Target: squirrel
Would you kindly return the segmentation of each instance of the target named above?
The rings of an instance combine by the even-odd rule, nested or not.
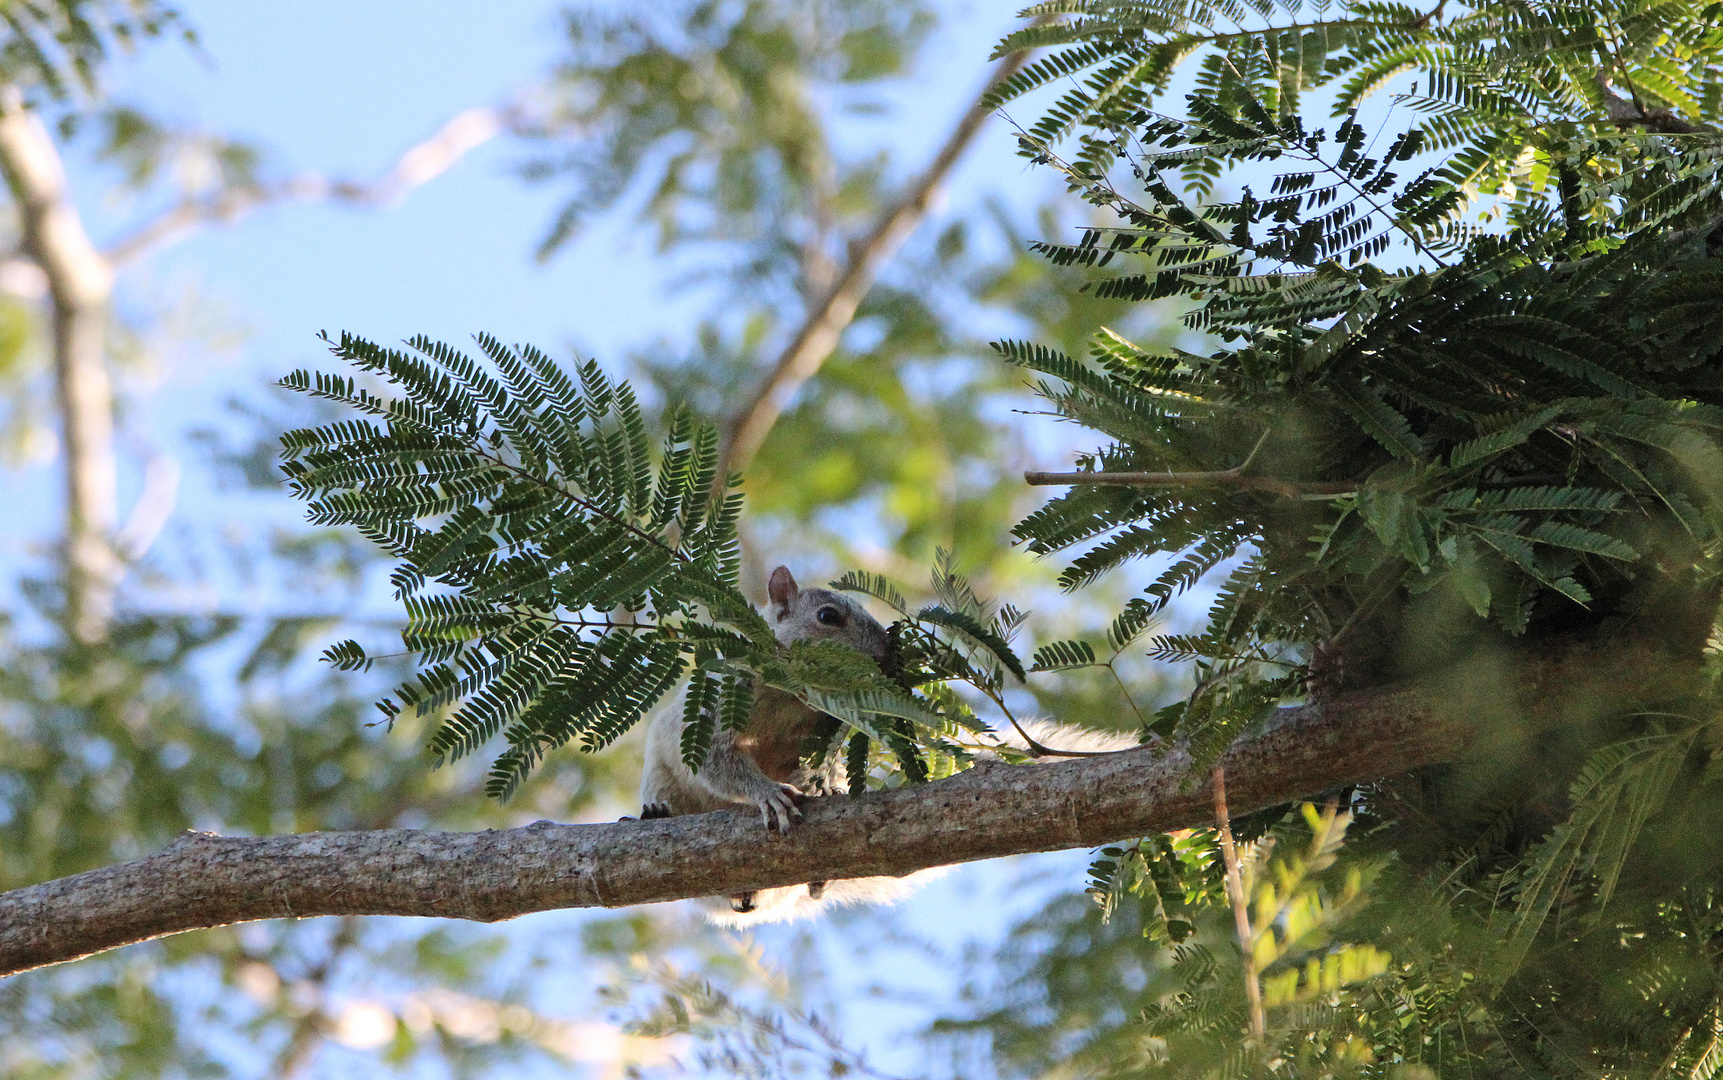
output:
[[[746,730],[715,732],[706,761],[697,774],[689,770],[681,757],[682,720],[679,709],[658,713],[648,728],[645,766],[641,783],[642,819],[708,812],[741,803],[759,806],[767,831],[785,832],[802,816],[798,805],[807,795],[803,788],[831,789],[832,776],[810,774],[799,762],[804,743],[824,716],[787,692],[768,686],[758,688]],[[800,589],[788,568],[780,565],[769,577],[767,619],[780,643],[835,641],[849,646],[878,661],[885,656],[888,632],[854,600],[826,589]]]
[[[758,688],[747,728],[741,731],[716,731],[706,761],[697,774],[688,769],[680,754],[684,725],[680,708],[661,711],[649,723],[641,788],[642,820],[702,813],[743,805],[758,805],[767,831],[786,832],[803,816],[798,804],[812,793],[826,794],[837,789],[836,761],[824,770],[810,771],[801,764],[803,745],[825,716],[788,693],[773,687]],[[780,644],[834,640],[879,661],[886,657],[888,631],[853,599],[827,589],[800,589],[788,567],[778,566],[769,577],[767,618]],[[824,881],[733,895],[711,921],[734,927],[809,916],[828,906],[896,901],[949,868],[939,867],[898,878],[880,877]],[[1033,719],[1019,726],[1037,743],[1080,753],[1108,752],[1137,746],[1134,736],[1069,728]],[[1014,730],[999,734],[1001,746],[1027,749],[1022,733]]]
[[[705,763],[697,774],[688,769],[680,752],[684,725],[680,710],[661,711],[649,724],[641,786],[642,820],[701,813],[743,804],[758,805],[767,831],[786,832],[802,815],[798,805],[812,789],[823,793],[836,787],[831,770],[813,774],[800,763],[804,743],[824,716],[785,691],[768,686],[758,688],[746,730],[715,732]],[[852,647],[878,662],[886,655],[887,631],[853,599],[826,589],[800,589],[788,567],[778,566],[769,577],[767,619],[780,643],[835,641]],[[825,881],[806,885],[764,892],[804,895],[819,901],[829,893],[833,900],[851,895],[853,882],[829,889]],[[742,916],[758,911],[757,893],[741,893],[728,898],[731,911]]]

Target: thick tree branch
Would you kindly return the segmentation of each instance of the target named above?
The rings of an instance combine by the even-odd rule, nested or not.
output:
[[[1206,770],[1196,770],[1185,751],[1146,748],[1049,765],[983,764],[947,780],[852,798],[811,800],[804,825],[783,837],[762,832],[757,812],[740,810],[659,820],[572,826],[543,822],[514,830],[459,834],[396,829],[245,838],[188,833],[158,855],[0,894],[0,976],[174,933],[256,919],[365,914],[434,916],[494,921],[554,908],[628,905],[858,876],[903,875],[929,867],[1020,853],[1092,846],[1213,821],[1214,805]],[[1320,705],[1284,709],[1264,731],[1236,742],[1215,764],[1226,771],[1231,812],[1242,813],[1472,754],[1508,750],[1537,730],[1682,695],[1693,667],[1610,642],[1529,659],[1479,658],[1437,685],[1388,687],[1344,695]]]
[[[870,233],[853,244],[842,273],[812,308],[746,406],[729,422],[717,477],[720,484],[730,473],[746,470],[789,400],[818,370],[836,346],[882,267],[928,214],[946,178],[972,142],[993,111],[984,104],[987,92],[1022,68],[1031,54],[1026,49],[1006,57],[995,66],[984,86],[927,168],[917,177],[903,197],[875,225]]]

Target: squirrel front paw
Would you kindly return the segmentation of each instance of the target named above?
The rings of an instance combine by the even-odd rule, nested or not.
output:
[[[802,791],[793,785],[780,783],[775,791],[763,797],[759,803],[767,832],[787,833],[793,822],[801,819],[802,815],[798,804],[806,797]]]

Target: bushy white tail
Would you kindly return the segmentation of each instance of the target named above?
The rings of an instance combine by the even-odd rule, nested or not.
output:
[[[934,878],[949,872],[952,867],[934,867],[902,877],[877,877],[828,881],[818,895],[806,885],[760,890],[752,895],[753,909],[745,912],[734,910],[734,898],[716,897],[702,899],[707,919],[720,926],[742,928],[766,923],[790,921],[814,916],[831,907],[870,904],[891,904],[900,901]]]
[[[1133,749],[1140,744],[1136,734],[1080,728],[1038,718],[1033,718],[1019,722],[1023,732],[1036,742],[1050,750],[1074,752],[1081,754],[1112,752]],[[1008,725],[994,733],[1003,744],[1019,750],[1027,750],[1028,746],[1017,728]],[[1057,756],[1039,759],[1043,764],[1059,760]]]

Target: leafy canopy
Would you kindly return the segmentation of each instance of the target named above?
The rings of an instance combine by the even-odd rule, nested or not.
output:
[[[1716,1075],[1722,1010],[1711,946],[1720,937],[1715,817],[1719,720],[1714,646],[1723,483],[1723,196],[1718,177],[1720,9],[1702,4],[1484,3],[1449,12],[1375,3],[1314,4],[1075,1],[1030,7],[1042,20],[1001,47],[1052,49],[996,94],[1000,104],[1055,85],[1062,95],[1020,135],[1023,155],[1056,169],[1110,221],[1041,251],[1058,264],[1108,269],[1090,287],[1106,297],[1181,300],[1201,346],[1149,349],[1104,332],[1080,358],[1030,342],[1001,343],[1004,358],[1036,373],[1056,413],[1102,436],[1063,495],[1022,521],[1016,534],[1038,553],[1070,552],[1064,586],[1079,590],[1131,560],[1171,553],[1171,563],[1100,637],[1044,645],[1037,668],[1076,671],[1133,647],[1176,598],[1212,574],[1224,575],[1203,631],[1150,638],[1151,655],[1196,663],[1197,689],[1153,724],[1213,754],[1280,701],[1443,668],[1474,655],[1571,636],[1674,649],[1699,675],[1657,714],[1599,700],[1592,716],[1526,743],[1526,751],[1384,782],[1352,795],[1362,825],[1341,864],[1371,877],[1375,904],[1334,905],[1336,940],[1362,941],[1349,975],[1279,968],[1281,946],[1313,922],[1261,901],[1230,913],[1218,890],[1220,853],[1202,834],[1150,839],[1102,853],[1092,890],[1123,926],[1111,942],[1069,920],[1069,954],[1046,953],[1016,986],[1033,1021],[983,1017],[1010,1073],[1252,1075]],[[1246,1038],[1241,984],[1264,991],[1266,1033]],[[1073,972],[1102,970],[1092,993]],[[1188,89],[1180,111],[1160,101]]]
[[[1102,296],[1185,299],[1187,325],[1222,347],[1210,352],[1144,347],[1104,332],[1083,360],[1022,341],[998,346],[1006,360],[1049,377],[1038,387],[1059,414],[1113,439],[1079,461],[1084,471],[1130,474],[1107,486],[1083,478],[1016,528],[1035,552],[1078,551],[1061,581],[1078,589],[1128,561],[1167,551],[1179,556],[1121,615],[1104,646],[1082,640],[1046,647],[1042,660],[1067,669],[1132,640],[1175,598],[1222,565],[1230,568],[1204,633],[1154,639],[1151,655],[1199,663],[1199,693],[1159,719],[1211,750],[1225,745],[1256,713],[1310,683],[1332,689],[1453,659],[1454,651],[1409,659],[1394,652],[1408,610],[1447,621],[1466,610],[1510,636],[1617,615],[1670,615],[1679,598],[1706,595],[1723,535],[1723,390],[1713,370],[1723,336],[1719,226],[1718,55],[1723,33],[1700,5],[1482,4],[1445,19],[1398,5],[1114,4],[1095,1],[1031,7],[1048,21],[1010,36],[1001,49],[1062,45],[997,91],[1001,104],[1056,81],[1069,89],[1020,139],[1024,155],[1062,171],[1071,187],[1119,222],[1040,249],[1056,264],[1127,267],[1091,283]],[[1402,75],[1416,79],[1393,103],[1421,116],[1402,128],[1361,119],[1366,96]],[[1159,110],[1178,63],[1197,69],[1183,116]],[[1710,615],[1703,609],[1666,632],[1703,642]],[[1308,124],[1300,108],[1325,103],[1339,121],[1332,131]]]

